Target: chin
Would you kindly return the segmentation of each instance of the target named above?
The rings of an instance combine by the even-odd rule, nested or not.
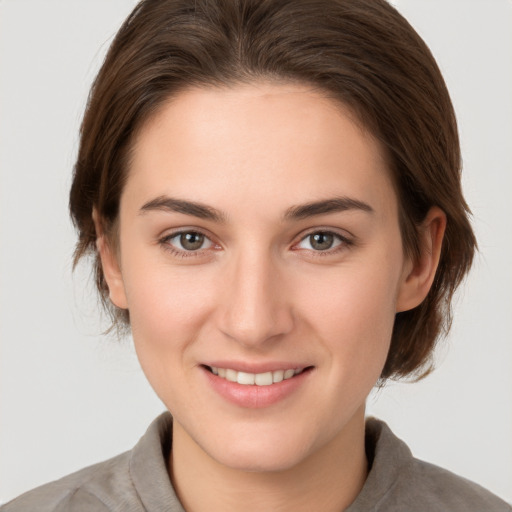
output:
[[[234,470],[248,472],[259,473],[282,472],[290,469],[296,466],[301,462],[302,458],[295,453],[270,453],[259,451],[253,451],[249,452],[233,452],[229,454],[222,454],[217,458],[217,462]]]
[[[220,464],[235,470],[250,472],[277,472],[289,470],[299,464],[312,452],[313,448],[308,440],[291,435],[283,436],[281,432],[278,436],[249,436],[245,439],[240,437],[229,440],[226,447],[221,443],[216,444],[212,450],[208,450],[210,456]]]

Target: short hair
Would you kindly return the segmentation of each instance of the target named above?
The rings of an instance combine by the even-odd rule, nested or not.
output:
[[[443,77],[428,47],[406,20],[386,0],[193,0],[143,0],[135,8],[118,31],[91,89],[80,132],[80,143],[70,195],[70,212],[79,236],[75,253],[75,264],[88,252],[95,257],[96,283],[103,303],[116,327],[129,326],[129,312],[115,307],[108,299],[108,290],[95,244],[97,235],[92,216],[93,207],[97,211],[107,235],[115,231],[121,195],[126,177],[130,151],[135,134],[160,107],[179,92],[191,87],[226,86],[264,81],[306,84],[313,86],[350,109],[359,121],[379,142],[386,156],[397,194],[399,206],[399,222],[405,254],[415,259],[420,251],[419,226],[432,206],[438,206],[448,217],[438,268],[431,288],[425,300],[416,308],[396,314],[390,348],[381,378],[422,377],[431,370],[433,349],[437,340],[450,329],[452,296],[470,268],[476,247],[476,241],[469,220],[470,213],[461,190],[461,157],[455,114]]]

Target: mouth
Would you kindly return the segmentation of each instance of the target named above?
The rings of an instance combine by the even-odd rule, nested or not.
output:
[[[213,361],[208,364],[201,364],[207,385],[219,396],[238,407],[245,409],[259,409],[273,406],[286,400],[301,396],[300,390],[304,388],[310,380],[310,376],[313,372],[315,366],[295,366],[293,362],[273,362],[263,363],[229,362]]]
[[[203,367],[214,375],[227,381],[248,386],[269,386],[292,378],[306,371],[309,371],[312,367],[282,369],[258,373],[253,373],[241,371],[238,371],[234,369],[203,365]]]

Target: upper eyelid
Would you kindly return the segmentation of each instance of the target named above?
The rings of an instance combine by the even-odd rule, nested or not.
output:
[[[179,235],[187,233],[197,233],[202,235],[207,238],[214,243],[217,243],[214,241],[215,237],[206,230],[196,227],[182,227],[169,230],[164,230],[162,234],[157,236],[158,240],[171,239]]]
[[[316,233],[324,233],[331,234],[338,237],[344,241],[350,241],[355,237],[350,233],[343,229],[344,233],[340,233],[340,231],[336,229],[332,228],[319,228],[313,228],[304,232],[296,237],[297,241],[293,243],[295,244]]]
[[[194,228],[179,228],[174,231],[161,235],[157,237],[157,243],[160,245],[165,245],[169,246],[168,249],[173,251],[176,253],[180,253],[192,255],[198,255],[213,248],[220,245],[219,243],[215,241],[212,237],[200,229]],[[209,247],[191,251],[177,247],[170,243],[170,241],[181,235],[186,233],[195,233],[199,234],[203,236],[210,242],[211,246]]]

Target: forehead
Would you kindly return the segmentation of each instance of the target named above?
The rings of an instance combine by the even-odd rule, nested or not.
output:
[[[194,195],[193,199],[222,206],[237,203],[247,192],[265,202],[276,201],[286,207],[285,203],[298,203],[336,195],[351,196],[378,203],[395,203],[395,197],[388,169],[380,145],[356,120],[348,108],[319,91],[303,85],[261,83],[221,88],[192,88],[182,92],[167,102],[141,129],[135,139],[125,195],[153,196],[165,194],[183,197]]]

